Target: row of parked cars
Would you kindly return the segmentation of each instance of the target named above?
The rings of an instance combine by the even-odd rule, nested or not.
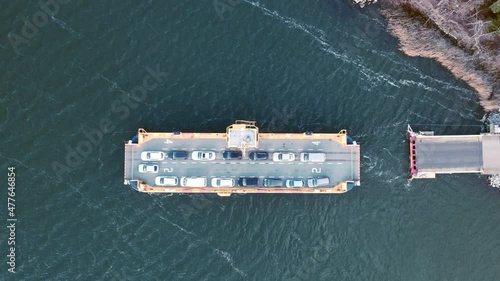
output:
[[[322,177],[320,178],[310,178],[305,181],[301,179],[287,179],[287,180],[272,178],[266,178],[262,180],[262,187],[281,187],[298,188],[305,187],[306,182],[308,187],[330,187],[330,179],[327,177]],[[179,178],[171,176],[160,176],[155,178],[155,182],[156,186],[177,186],[179,185],[185,187],[207,187],[208,181],[206,177],[181,177],[179,183]],[[221,178],[217,177],[211,179],[211,187],[235,187],[237,182],[239,187],[259,187],[260,180],[256,177],[241,177],[236,180],[233,178]]]
[[[161,161],[166,158],[174,160],[183,160],[188,158],[190,152],[184,151],[172,151],[168,152],[158,151],[145,151],[141,153],[141,159],[144,161]],[[300,161],[305,162],[324,162],[326,159],[326,154],[318,152],[304,152],[300,154]],[[192,151],[191,156],[192,160],[209,160],[207,161],[215,160],[216,154],[214,151]],[[293,161],[297,158],[294,152],[276,152],[272,154],[272,160],[278,162],[286,161],[285,162]],[[239,160],[243,157],[241,151],[236,151],[228,150],[222,152],[223,159],[230,160]],[[249,160],[268,160],[269,156],[268,152],[262,151],[254,151],[249,153]]]

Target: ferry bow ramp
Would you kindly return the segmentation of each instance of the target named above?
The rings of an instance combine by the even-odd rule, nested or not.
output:
[[[323,194],[344,193],[360,185],[360,146],[348,136],[345,130],[335,133],[260,133],[254,121],[238,120],[227,128],[225,133],[149,132],[139,128],[137,135],[125,143],[124,176],[124,184],[129,185],[137,191],[151,193],[216,193],[221,196],[228,196],[234,193],[310,193]]]

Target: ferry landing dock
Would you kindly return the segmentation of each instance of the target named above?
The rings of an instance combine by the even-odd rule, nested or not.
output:
[[[408,125],[408,134],[410,145],[410,177],[418,179],[421,178],[435,178],[436,174],[469,173],[479,173],[487,175],[500,174],[500,130],[497,126],[491,125],[490,132],[477,135],[436,135],[431,131],[422,131],[416,134]]]

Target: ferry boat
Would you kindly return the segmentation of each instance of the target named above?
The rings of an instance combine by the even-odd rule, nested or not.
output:
[[[344,193],[360,185],[360,146],[348,136],[346,130],[335,133],[260,133],[255,121],[238,120],[227,128],[225,133],[148,132],[141,128],[133,138],[125,143],[124,184],[140,192],[155,193],[215,193],[221,196],[229,196],[234,193],[238,194],[253,193],[287,193],[300,194],[304,193],[321,194]]]

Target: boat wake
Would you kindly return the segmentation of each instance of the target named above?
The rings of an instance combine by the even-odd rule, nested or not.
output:
[[[296,19],[280,15],[277,11],[273,11],[258,2],[248,1],[250,0],[245,0],[243,1],[261,10],[265,15],[276,19],[288,25],[288,27],[300,30],[308,35],[318,42],[322,50],[338,59],[350,64],[357,68],[364,78],[363,80],[368,82],[373,86],[377,86],[381,84],[388,84],[396,88],[400,88],[396,80],[389,76],[375,71],[363,63],[361,59],[356,59],[340,53],[336,51],[327,39],[325,31],[311,25],[301,22]],[[360,37],[358,40],[362,40]]]
[[[500,190],[500,175],[497,174],[497,175],[490,176],[489,178],[489,182],[492,187],[499,188]]]
[[[218,249],[214,249],[214,252],[218,254],[221,257],[223,257],[237,273],[246,278],[247,276],[247,274],[245,273],[237,267],[236,267],[232,258],[230,254],[229,253]]]

